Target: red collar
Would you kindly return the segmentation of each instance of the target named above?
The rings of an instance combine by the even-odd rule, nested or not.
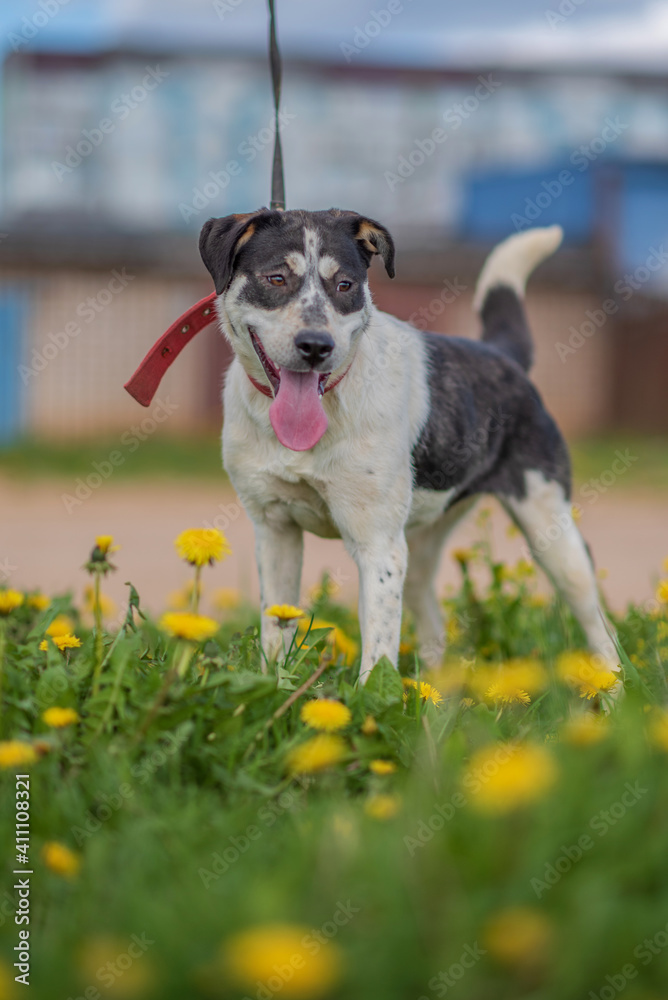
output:
[[[175,359],[195,335],[216,320],[215,300],[217,294],[214,292],[198,302],[171,325],[148,352],[131,378],[126,382],[124,387],[135,400],[145,407],[150,405],[164,375]],[[266,396],[273,397],[272,389],[248,375],[249,379],[256,388]],[[348,372],[349,368],[325,387],[324,392],[334,389]]]
[[[135,400],[145,407],[149,406],[165,373],[182,350],[199,331],[216,320],[215,292],[199,301],[170,326],[148,352],[131,378],[126,382],[124,387]]]

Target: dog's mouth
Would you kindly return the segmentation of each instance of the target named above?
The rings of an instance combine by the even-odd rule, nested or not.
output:
[[[281,372],[287,370],[275,365],[268,356],[260,339],[253,328],[248,327],[253,346],[258,357],[261,362],[266,375],[272,387],[275,398],[277,394],[281,380]],[[318,384],[317,388],[320,396],[324,394],[326,384],[331,372],[318,373]],[[310,372],[293,372],[292,374],[300,375],[315,374]]]
[[[319,373],[314,371],[298,372],[275,365],[268,356],[260,339],[254,329],[249,327],[251,341],[274,393],[274,399],[269,410],[270,421],[280,443],[293,451],[304,451],[313,448],[325,433],[328,423],[322,404],[322,398],[327,380],[331,373]]]

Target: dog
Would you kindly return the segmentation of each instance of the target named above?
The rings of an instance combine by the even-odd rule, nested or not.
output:
[[[352,211],[261,211],[208,220],[200,235],[200,254],[214,281],[219,325],[235,352],[224,387],[223,464],[254,526],[262,606],[299,602],[304,530],[325,538],[341,538],[358,568],[362,683],[383,655],[397,665],[403,598],[414,615],[421,653],[428,667],[443,662],[444,624],[434,586],[442,546],[455,525],[483,493],[495,495],[525,536],[534,555],[572,609],[592,650],[602,657],[607,669],[619,670],[612,634],[600,607],[594,571],[587,548],[571,516],[569,456],[565,442],[527,375],[534,352],[523,304],[524,287],[530,272],[562,242],[559,226],[518,232],[496,247],[482,267],[473,302],[482,322],[482,338],[476,341],[421,331],[374,307],[366,275],[373,256],[379,255],[389,276],[394,277],[394,241],[385,226]],[[262,614],[261,643],[268,657],[275,657],[283,646],[277,622]]]

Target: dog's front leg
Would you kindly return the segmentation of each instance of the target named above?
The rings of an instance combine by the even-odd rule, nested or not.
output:
[[[380,536],[363,542],[343,538],[359,569],[359,616],[362,639],[362,656],[359,679],[364,683],[375,665],[382,656],[387,656],[396,667],[398,657],[402,609],[402,596],[407,564],[407,545],[403,530],[391,536]]]
[[[268,659],[272,659],[282,652],[284,637],[287,650],[296,625],[289,626],[283,630],[277,626],[275,619],[264,614],[266,609],[275,604],[298,604],[299,598],[303,553],[303,534],[301,529],[291,521],[282,521],[277,524],[263,520],[254,522],[257,561],[259,576],[262,617],[261,626],[261,640],[263,649]]]

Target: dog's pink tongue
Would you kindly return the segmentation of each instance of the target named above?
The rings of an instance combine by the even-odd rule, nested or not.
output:
[[[319,373],[315,372],[297,372],[282,368],[280,374],[280,383],[277,395],[270,407],[269,415],[272,426],[280,443],[293,451],[303,451],[311,449],[322,437],[327,429],[328,423],[318,390]]]

